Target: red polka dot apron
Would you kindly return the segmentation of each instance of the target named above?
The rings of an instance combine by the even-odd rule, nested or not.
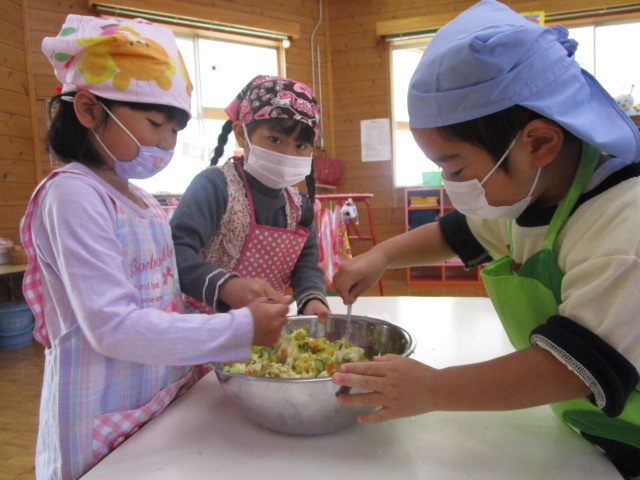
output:
[[[225,171],[228,189],[228,206],[218,231],[201,253],[204,259],[214,262],[218,267],[235,273],[244,278],[261,278],[277,291],[282,293],[289,282],[290,276],[309,235],[308,229],[298,223],[301,215],[299,192],[289,187],[285,189],[287,216],[287,228],[280,228],[256,223],[254,206],[251,192],[241,162],[233,160],[220,167]],[[215,313],[214,308],[186,296],[187,303],[196,310],[205,313]]]

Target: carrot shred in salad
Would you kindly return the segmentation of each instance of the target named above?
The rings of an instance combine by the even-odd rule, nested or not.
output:
[[[366,361],[364,350],[346,339],[342,339],[332,342],[323,337],[313,338],[309,336],[309,329],[307,325],[290,333],[283,332],[278,342],[272,347],[252,347],[249,361],[245,363],[224,363],[224,370],[229,373],[240,373],[258,376],[280,378],[303,378],[326,377],[331,376],[343,363]]]

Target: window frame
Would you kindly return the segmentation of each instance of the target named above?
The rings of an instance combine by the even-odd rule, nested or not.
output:
[[[176,38],[182,38],[191,37],[196,44],[198,38],[208,39],[244,45],[270,47],[277,50],[278,71],[278,75],[286,77],[286,57],[285,53],[286,49],[282,40],[257,37],[235,34],[176,25],[164,25],[173,31]],[[203,119],[228,119],[223,108],[209,107],[200,107]],[[198,50],[197,45],[193,48],[197,55]],[[196,64],[197,73],[199,74],[199,64]]]
[[[206,30],[198,28],[163,24],[171,29],[179,42],[187,40],[191,42],[193,58],[193,72],[189,71],[194,88],[192,94],[196,99],[192,104],[192,115],[187,128],[191,130],[195,127],[197,136],[201,141],[196,147],[208,147],[207,142],[201,140],[208,138],[217,138],[220,131],[210,132],[205,126],[208,120],[227,121],[228,117],[224,111],[226,104],[222,107],[208,107],[203,105],[203,101],[201,80],[202,66],[198,60],[199,56],[199,40],[211,40],[234,44],[261,47],[274,49],[276,53],[276,73],[281,76],[286,76],[285,45],[283,40],[264,38]],[[180,197],[184,192],[185,186],[178,181],[175,186],[168,186],[162,172],[153,177],[145,180],[133,180],[134,183],[157,197]],[[176,162],[189,160],[189,156],[182,156],[186,146],[195,145],[185,139],[186,131],[178,135],[179,142],[176,148],[176,152],[169,168]],[[231,134],[225,150],[234,151],[238,149],[234,136]],[[238,92],[242,87],[242,81],[238,80],[237,87]],[[208,167],[208,163],[201,162],[201,169]],[[178,155],[178,150],[181,146],[183,151]],[[180,180],[184,183],[184,177]]]

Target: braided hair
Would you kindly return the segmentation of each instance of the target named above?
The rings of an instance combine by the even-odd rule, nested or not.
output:
[[[232,130],[233,121],[227,120],[224,124],[218,137],[218,141],[217,145],[214,150],[214,153],[211,159],[210,166],[217,165],[219,160],[222,156],[224,152],[224,148],[228,140],[228,137]]]
[[[309,174],[305,177],[305,181],[307,189],[307,194],[312,207],[313,207],[315,202],[316,188],[316,184],[314,172],[314,162],[312,162],[311,170]]]

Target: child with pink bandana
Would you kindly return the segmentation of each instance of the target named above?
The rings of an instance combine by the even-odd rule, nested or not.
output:
[[[210,167],[196,176],[186,191],[171,220],[171,224],[182,288],[190,305],[202,312],[224,311],[244,306],[256,298],[283,292],[287,286],[291,286],[300,314],[316,315],[324,322],[330,313],[326,302],[324,274],[318,266],[319,251],[312,204],[315,188],[312,171],[312,153],[319,122],[319,107],[309,87],[290,78],[259,76],[249,82],[225,110],[230,119],[224,125]],[[221,166],[217,165],[231,130],[246,156],[232,158]],[[292,186],[306,179],[309,198]]]
[[[21,227],[21,236],[29,261],[24,283],[25,296],[35,316],[34,337],[46,347],[39,431],[36,453],[36,479],[77,479],[136,430],[164,410],[169,403],[202,375],[195,365],[215,361],[247,360],[251,346],[274,344],[287,317],[289,296],[256,299],[246,307],[215,315],[185,314],[169,226],[159,205],[150,194],[130,183],[129,179],[149,178],[170,163],[178,132],[189,122],[192,87],[171,30],[139,20],[130,21],[69,15],[58,36],[43,40],[43,49],[63,85],[61,93],[51,100],[53,115],[48,137],[51,154],[67,165],[51,173],[34,191]]]

